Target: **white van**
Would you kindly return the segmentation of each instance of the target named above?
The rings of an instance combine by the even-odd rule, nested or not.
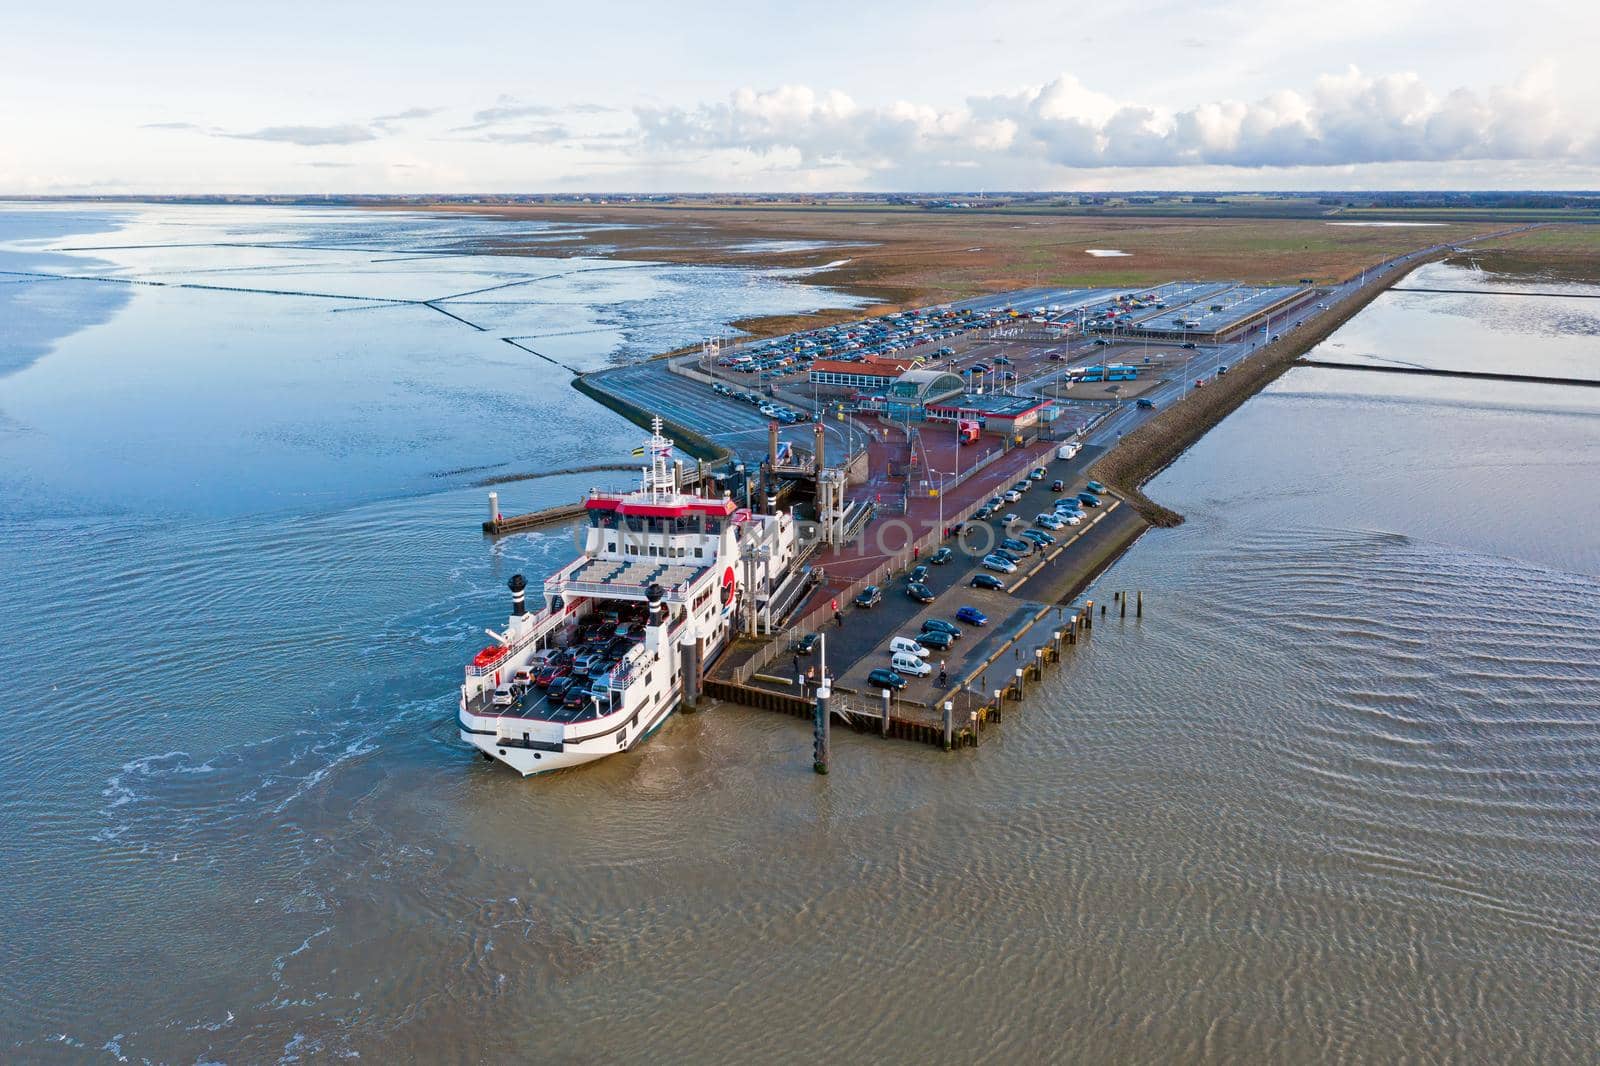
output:
[[[1057,456],[1058,460],[1069,460],[1075,457],[1078,453],[1081,447],[1080,443],[1072,442],[1059,446]]]
[[[904,652],[896,652],[893,656],[891,662],[892,669],[903,675],[915,676],[919,677],[926,676],[932,672],[932,666],[920,657]]]
[[[897,636],[891,639],[889,649],[892,654],[908,654],[919,658],[927,655],[927,649],[911,638],[903,636]]]

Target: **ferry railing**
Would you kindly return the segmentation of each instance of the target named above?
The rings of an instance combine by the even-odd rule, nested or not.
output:
[[[615,594],[620,590],[637,593],[640,598],[644,598],[650,585],[618,582],[597,582],[552,580],[546,583],[547,592],[559,594],[568,592],[573,593],[595,595]],[[686,584],[664,588],[664,598],[667,602],[682,603],[686,602],[688,591]]]

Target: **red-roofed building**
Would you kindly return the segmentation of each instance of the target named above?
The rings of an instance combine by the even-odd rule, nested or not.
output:
[[[811,366],[808,376],[809,382],[815,385],[831,386],[880,391],[885,389],[903,373],[915,367],[916,363],[911,360],[890,360],[878,358],[873,360],[851,361],[817,360]]]

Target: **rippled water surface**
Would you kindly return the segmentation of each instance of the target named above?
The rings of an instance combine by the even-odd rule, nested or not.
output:
[[[466,756],[452,730],[458,666],[505,610],[504,578],[557,568],[572,550],[557,532],[485,544],[475,531],[481,493],[456,466],[614,455],[635,433],[516,358],[495,372],[474,330],[415,334],[440,313],[407,305],[402,327],[379,326],[390,308],[331,315],[282,301],[242,319],[201,306],[209,290],[103,295],[104,283],[47,280],[93,293],[0,340],[17,369],[0,380],[1,702],[10,740],[0,762],[0,1056],[16,1061],[397,1061],[840,1061],[1591,1062],[1600,1020],[1600,634],[1600,408],[1591,394],[1544,386],[1475,387],[1338,371],[1294,371],[1212,433],[1152,486],[1191,521],[1145,538],[1094,590],[1144,589],[1143,622],[1110,618],[979,751],[953,755],[836,732],[833,774],[813,776],[804,725],[730,707],[675,718],[644,748],[568,774],[526,781]],[[169,397],[214,396],[220,365],[266,408],[239,407],[250,445]],[[22,251],[41,273],[136,271],[108,253],[55,253],[59,232]],[[385,408],[397,377],[439,382],[445,366],[473,384]],[[726,322],[779,282],[757,277],[699,306]],[[303,243],[331,223],[245,214],[233,222]],[[435,221],[384,220],[385,246],[418,249]],[[622,306],[600,301],[570,319],[627,320],[638,345],[653,335]],[[122,432],[71,420],[79,390]],[[570,495],[582,478],[536,482],[529,505]],[[627,358],[603,332],[581,359]],[[120,471],[111,486],[90,492],[92,462]],[[111,373],[119,400],[94,399],[95,375]],[[307,425],[297,447],[262,426]],[[386,362],[366,339],[413,346]],[[545,436],[551,404],[574,425]],[[338,283],[368,296],[361,267]],[[330,324],[370,316],[375,334]],[[347,413],[368,430],[333,433]]]

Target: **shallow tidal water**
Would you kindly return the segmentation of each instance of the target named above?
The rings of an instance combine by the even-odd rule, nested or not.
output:
[[[609,459],[638,434],[608,413],[532,380],[529,363],[487,368],[474,329],[430,334],[426,307],[381,336],[407,353],[379,359],[360,329],[303,322],[299,304],[278,302],[246,319],[199,307],[209,290],[144,291],[49,313],[0,385],[0,702],[12,741],[0,757],[0,1055],[15,1061],[617,1061],[1591,1062],[1600,1013],[1593,980],[1600,944],[1600,494],[1577,491],[1600,462],[1600,401],[1550,386],[1473,387],[1344,371],[1296,370],[1254,399],[1153,483],[1151,495],[1187,513],[1187,525],[1147,535],[1090,593],[1144,589],[1143,621],[1108,619],[978,751],[953,755],[836,731],[833,774],[813,776],[804,724],[734,707],[676,717],[638,752],[527,782],[468,756],[453,734],[459,666],[504,613],[508,575],[542,576],[571,557],[560,533],[482,541],[481,492],[458,467]],[[165,398],[213,381],[220,359],[266,406],[243,414],[252,446]],[[119,432],[66,442],[89,371],[115,374]],[[401,365],[425,381],[464,372],[491,416],[427,389],[411,406],[386,406]],[[742,297],[825,300],[827,294],[757,277],[705,302],[707,321],[748,315]],[[327,243],[329,222],[247,214],[229,224],[289,241]],[[41,271],[143,271],[125,261],[3,245]],[[383,246],[424,251],[434,220],[384,220]],[[563,498],[587,481],[577,476],[527,484],[528,507]],[[215,215],[124,222],[216,234]],[[1401,333],[1391,358],[1448,359]],[[628,358],[608,335],[570,360]],[[329,430],[353,409],[373,428],[340,439]],[[576,319],[629,315],[602,293]],[[279,358],[255,337],[302,338]],[[351,394],[327,412],[330,373]],[[1537,326],[1516,335],[1519,352],[1544,343]],[[370,296],[357,265],[338,284]],[[545,436],[552,404],[570,424]],[[297,449],[284,423],[312,426]]]

